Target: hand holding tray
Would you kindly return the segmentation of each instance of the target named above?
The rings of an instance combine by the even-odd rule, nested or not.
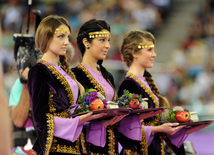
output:
[[[107,109],[97,110],[91,111],[89,111],[94,113],[92,114],[107,113],[107,115],[101,117],[96,120],[98,120],[109,119],[115,116],[124,115],[124,114],[128,114],[132,111],[134,110],[130,108],[116,108],[114,109]],[[78,116],[89,113],[87,112],[83,112],[81,113],[77,113],[79,114],[72,115],[72,117]]]

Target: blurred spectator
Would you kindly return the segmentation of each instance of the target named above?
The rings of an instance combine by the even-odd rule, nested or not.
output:
[[[3,29],[6,28],[7,28],[13,31],[14,32],[19,32],[22,20],[22,16],[23,12],[22,11],[24,10],[22,6],[19,2],[21,1],[18,0],[11,0],[7,1],[9,3],[5,3],[8,5],[5,5],[2,9],[1,14],[2,14],[4,19],[2,25],[3,23]]]
[[[212,66],[207,65],[205,69],[196,76],[195,80],[195,84],[197,84],[197,85],[200,90],[202,95],[208,96],[209,93],[214,85],[214,74],[212,68],[213,70]]]
[[[136,3],[132,2],[136,5],[133,10],[131,14],[132,14],[133,18],[136,19],[141,26],[142,31],[144,29],[148,31],[153,31],[154,29],[155,28],[159,26],[161,22],[161,18],[160,14],[156,8],[150,5],[149,5],[142,3],[141,2],[141,5],[139,1],[134,2]]]
[[[188,69],[186,70],[189,72],[189,76],[193,76],[193,77],[197,75],[200,71],[202,71],[209,61],[206,60],[209,60],[209,51],[208,47],[204,42],[203,40],[199,39],[195,39],[192,44],[188,49],[188,53],[186,55],[187,60],[188,60],[186,64]]]
[[[185,69],[186,67],[187,62],[185,61],[187,61],[186,54],[186,49],[185,49],[183,44],[181,42],[178,47],[179,48],[174,49],[172,52],[172,62],[176,70],[180,71],[181,70]]]

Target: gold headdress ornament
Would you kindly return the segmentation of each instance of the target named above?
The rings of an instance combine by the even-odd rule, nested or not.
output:
[[[67,28],[58,28],[55,30],[55,34],[64,33],[70,34],[70,30]]]
[[[109,31],[101,31],[97,32],[90,32],[89,34],[89,38],[103,37],[111,37],[111,35]]]
[[[150,42],[151,43],[139,43],[138,48],[140,49],[143,48],[141,49],[146,48],[154,48],[155,47],[154,43]]]

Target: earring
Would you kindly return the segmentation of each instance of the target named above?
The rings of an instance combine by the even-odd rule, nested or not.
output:
[[[137,58],[135,56],[134,59],[135,63],[137,60]]]
[[[89,49],[89,45],[87,45],[86,49]]]

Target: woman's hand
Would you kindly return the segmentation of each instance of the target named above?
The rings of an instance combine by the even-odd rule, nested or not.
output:
[[[187,134],[190,134],[194,132],[202,129],[208,126],[214,122],[210,122],[212,123],[205,124],[194,126],[190,128],[187,129]]]
[[[139,117],[140,120],[144,119],[155,116],[156,115],[165,111],[164,108],[163,110],[159,110],[154,112],[155,111],[152,111],[140,114]]]
[[[27,67],[23,70],[23,69],[20,70],[20,74],[24,79],[28,80],[28,74],[30,69],[31,68]]]
[[[102,126],[105,127],[109,125],[112,125],[123,119],[123,118],[128,115],[125,114],[123,115],[116,116],[109,120],[103,120],[102,122]]]
[[[88,121],[100,118],[101,117],[106,115],[108,113],[103,113],[91,115],[93,114],[93,112],[89,112],[89,113],[79,116],[79,123],[77,124],[81,124]]]
[[[162,132],[172,135],[176,133],[178,131],[184,127],[187,127],[185,125],[181,126],[177,126],[180,124],[178,123],[165,123],[159,126],[153,126],[152,131],[152,133],[161,132]]]

